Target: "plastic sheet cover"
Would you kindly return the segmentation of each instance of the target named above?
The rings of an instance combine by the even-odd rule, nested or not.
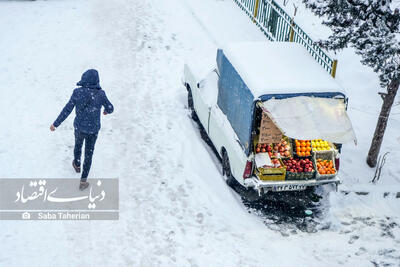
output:
[[[347,143],[353,140],[356,144],[356,137],[350,120],[347,114],[345,104],[343,99],[325,98],[301,96],[283,99],[271,99],[263,103],[263,110],[267,112],[270,117],[282,131],[286,136],[302,140],[321,139],[335,143]]]

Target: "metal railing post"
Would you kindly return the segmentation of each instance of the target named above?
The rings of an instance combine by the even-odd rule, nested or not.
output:
[[[253,21],[255,21],[256,17],[257,19],[258,14],[259,0],[256,0],[255,4],[253,17],[254,17]]]
[[[294,38],[294,29],[293,31],[294,24],[293,19],[291,25],[290,30],[290,34],[289,41],[292,42],[293,42]]]
[[[335,59],[334,61],[333,59],[332,68],[331,75],[334,79],[336,75],[337,63],[338,61]]]
[[[293,4],[294,8],[294,13],[292,19],[291,17],[291,21],[290,26],[291,24],[290,32],[290,36],[289,41],[292,42],[293,42],[294,38],[294,19],[297,13],[298,6],[297,8],[297,6]]]

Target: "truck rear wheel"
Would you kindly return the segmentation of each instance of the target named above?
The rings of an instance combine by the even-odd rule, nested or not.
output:
[[[188,107],[191,113],[191,117],[194,121],[198,121],[198,118],[196,113],[194,109],[193,99],[191,89],[188,85],[187,87],[188,93]]]
[[[223,149],[222,154],[222,167],[223,175],[226,175],[227,179],[226,180],[227,185],[231,186],[229,187],[234,187],[236,184],[237,183],[231,172],[230,164],[229,159],[227,152]]]

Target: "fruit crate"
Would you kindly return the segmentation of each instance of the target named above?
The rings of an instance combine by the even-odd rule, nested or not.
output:
[[[314,178],[315,177],[316,169],[316,164],[313,158],[314,157],[308,156],[310,157],[305,157],[309,159],[313,165],[313,171],[309,172],[300,172],[302,173],[291,172],[286,170],[286,180],[309,180]]]
[[[289,137],[283,136],[282,139],[286,141],[288,146],[289,146],[289,151],[290,155],[286,157],[279,154],[279,156],[277,157],[274,156],[272,151],[271,159],[279,158],[281,159],[285,159],[293,157],[294,150],[293,147],[292,143]],[[253,143],[253,150],[256,154],[257,144],[258,146],[259,135],[258,135],[254,138]],[[270,145],[275,145],[273,144],[267,144]]]
[[[289,138],[285,136],[284,135],[282,139],[283,139],[288,143],[286,144],[290,147],[289,148],[290,155],[286,157],[281,156],[281,159],[285,159],[292,158],[293,156],[294,151],[292,143],[290,138]]]
[[[281,181],[285,180],[286,170],[283,163],[281,159],[279,159],[279,161],[282,167],[276,168],[256,168],[255,172],[257,177],[261,180],[270,181]]]
[[[334,167],[335,173],[333,174],[321,174],[319,173],[317,168],[316,168],[315,169],[316,179],[320,179],[319,180],[323,179],[327,179],[335,177],[337,174],[337,170],[335,164],[335,152],[332,150],[328,150],[330,151],[315,151],[315,153],[313,155],[313,161],[316,167],[317,161],[317,159],[327,160],[331,160],[333,164],[333,169]]]
[[[311,148],[312,146],[312,153],[324,152],[329,151],[334,151],[336,150],[336,146],[332,143],[331,142],[327,142],[329,146],[329,149],[327,150],[316,150],[314,146],[312,144]]]
[[[293,153],[292,154],[297,157],[305,159],[303,158],[307,158],[311,156],[312,155],[311,150],[312,152],[312,148],[310,144],[310,155],[299,155],[296,146],[297,148],[295,141],[296,143],[296,139],[292,139],[291,145],[293,149]]]

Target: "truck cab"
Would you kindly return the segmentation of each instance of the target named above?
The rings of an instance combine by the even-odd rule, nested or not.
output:
[[[326,184],[339,184],[338,163],[342,143],[356,140],[352,126],[346,112],[348,100],[343,89],[308,53],[301,45],[295,43],[277,42],[247,42],[228,44],[217,51],[215,68],[204,77],[199,75],[190,64],[185,64],[183,81],[188,91],[189,105],[193,113],[208,135],[222,162],[223,173],[227,176],[228,183],[237,182],[246,188],[253,188],[261,194],[271,191],[282,191],[303,190],[309,187]],[[296,165],[308,163],[307,170],[312,164],[312,171],[306,174],[298,173],[301,168]],[[324,163],[332,167],[323,174]],[[327,149],[319,151],[319,144],[327,144],[322,147]],[[309,148],[302,148],[302,143],[310,144]],[[308,150],[303,155],[302,149]],[[273,151],[278,147],[281,151]],[[276,162],[275,166],[269,164]]]

